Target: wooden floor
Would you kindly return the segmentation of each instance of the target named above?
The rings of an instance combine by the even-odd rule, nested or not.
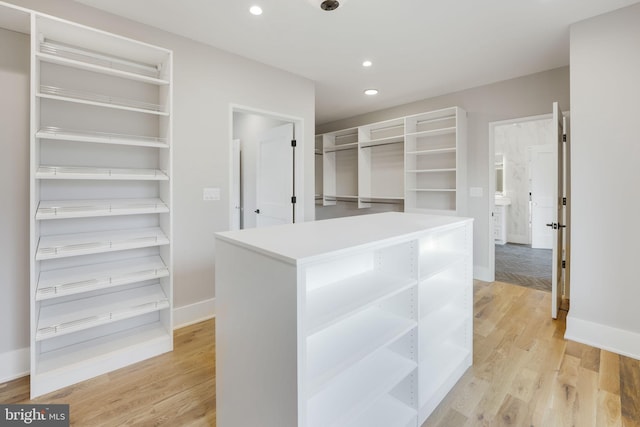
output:
[[[549,315],[550,293],[497,282],[492,283],[476,282],[475,287],[474,364],[423,426],[455,427],[460,426],[607,426],[640,427],[640,361],[564,340],[565,316],[554,322]],[[214,320],[177,330],[175,334],[175,348],[173,352],[85,382],[37,399],[34,403],[70,403],[71,424],[75,426],[215,426],[215,369]],[[0,403],[28,403],[29,377],[0,385]]]

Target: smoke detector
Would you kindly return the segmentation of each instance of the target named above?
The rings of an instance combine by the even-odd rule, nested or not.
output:
[[[320,5],[321,9],[325,11],[332,11],[338,8],[340,4],[341,3],[337,0],[321,0]]]

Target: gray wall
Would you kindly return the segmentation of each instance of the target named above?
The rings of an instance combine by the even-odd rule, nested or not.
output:
[[[231,104],[302,118],[305,123],[304,129],[298,129],[298,140],[303,142],[304,168],[313,176],[314,161],[313,138],[315,111],[315,90],[313,81],[157,29],[146,26],[67,0],[12,0],[10,3],[174,50],[174,307],[179,308],[211,300],[215,297],[214,280],[214,232],[228,230],[230,176]],[[28,136],[28,77],[23,70],[29,54],[26,36],[8,37],[4,32],[0,35],[2,46],[0,58],[3,90],[0,103],[9,113],[0,115],[12,124],[11,129],[1,125],[2,145],[2,223],[0,283],[3,293],[0,303],[0,320],[4,326],[0,338],[0,352],[18,349],[28,345],[28,237]],[[202,202],[203,187],[220,187],[222,192],[220,202]],[[306,221],[315,217],[313,196],[303,199]],[[311,178],[299,183],[305,194],[314,195],[314,183]],[[5,44],[18,51],[18,55],[5,55]],[[4,64],[10,59],[18,62],[20,71],[13,71],[18,65]],[[12,137],[5,132],[18,132]]]
[[[572,136],[571,140],[572,178],[572,239],[571,308],[567,321],[567,337],[603,348],[640,358],[640,320],[638,305],[640,298],[640,285],[638,277],[638,244],[640,240],[638,183],[640,179],[640,3],[630,7],[575,24],[571,29],[571,104]]]
[[[479,187],[483,189],[483,196],[479,198],[469,198],[468,212],[474,219],[474,273],[476,277],[486,279],[489,271],[489,180],[489,162],[493,160],[493,155],[489,155],[489,122],[552,113],[552,103],[558,100],[563,111],[569,110],[569,67],[564,67],[556,69],[466,90],[334,122],[317,126],[316,134],[337,130],[427,111],[453,106],[460,106],[468,112],[468,187]]]
[[[0,148],[3,152],[0,156],[0,197],[2,208],[0,208],[0,293],[0,325],[3,325],[0,337],[0,353],[29,346],[29,312],[28,308],[29,288],[29,81],[29,37],[23,34],[0,29]]]

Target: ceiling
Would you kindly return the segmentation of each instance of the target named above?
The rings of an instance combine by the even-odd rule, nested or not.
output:
[[[568,65],[569,61],[569,24],[632,4],[637,0],[342,0],[339,8],[331,12],[322,11],[317,0],[76,0],[81,3],[184,36],[311,79],[316,83],[316,122],[320,124],[468,88]],[[259,16],[250,15],[247,9],[256,3],[265,11]],[[378,88],[379,95],[368,96],[363,93],[366,88]],[[361,67],[365,58],[373,62],[372,68]]]

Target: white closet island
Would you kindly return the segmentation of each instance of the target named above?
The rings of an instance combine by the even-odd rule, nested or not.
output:
[[[368,426],[393,427],[420,426],[472,363],[472,219],[393,212],[221,233],[216,234],[216,370],[217,426],[224,427],[258,425],[267,427],[300,426]]]

